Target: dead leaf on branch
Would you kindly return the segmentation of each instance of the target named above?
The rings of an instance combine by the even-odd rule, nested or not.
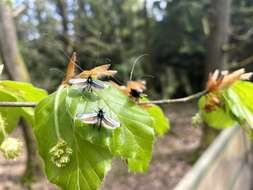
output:
[[[227,71],[223,71],[215,70],[215,72],[214,73],[210,73],[209,76],[206,88],[208,91],[209,92],[216,92],[222,89],[230,86],[235,82],[239,80],[249,80],[253,73],[252,72],[248,73],[246,73],[244,68],[237,70],[229,74],[229,72]]]
[[[253,73],[251,71],[250,73],[246,73],[244,68],[237,70],[229,74],[229,72],[227,71],[223,71],[215,70],[215,72],[214,73],[210,73],[209,76],[206,88],[208,92],[207,99],[205,107],[205,111],[209,112],[214,110],[216,107],[216,106],[220,107],[223,105],[221,96],[220,95],[220,91],[231,86],[232,85],[237,81],[242,80],[249,80]]]

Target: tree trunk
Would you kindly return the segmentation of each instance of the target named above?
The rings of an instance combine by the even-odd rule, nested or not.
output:
[[[227,52],[224,51],[224,45],[228,44],[229,34],[230,18],[231,0],[210,0],[209,20],[210,30],[210,35],[208,41],[207,57],[206,62],[205,74],[205,78],[204,85],[205,85],[208,78],[209,73],[216,69],[223,69],[225,64],[227,60]],[[220,132],[217,130],[209,127],[205,125],[203,127],[200,147],[190,155],[187,156],[191,162],[195,162],[206,148],[210,145],[217,136],[217,134]]]
[[[230,27],[230,22],[231,4],[231,0],[211,0],[210,5],[209,15],[210,35],[208,39],[208,44],[207,55],[205,73],[205,79],[207,79],[210,71],[211,72],[217,69],[223,69],[224,65],[227,61],[227,52],[225,51],[225,47],[228,43]]]
[[[227,44],[229,39],[231,8],[231,0],[210,0],[209,20],[210,30],[210,35],[208,39],[208,44],[206,64],[205,73],[205,84],[207,80],[209,73],[214,71],[216,69],[222,70],[227,60],[228,55],[224,48]],[[205,125],[203,128],[202,142],[201,143],[200,152],[206,149],[212,142],[217,135],[218,131]]]
[[[2,58],[4,63],[6,67],[6,70],[12,80],[27,81],[31,80],[30,79],[29,75],[26,68],[21,55],[18,49],[17,43],[16,32],[14,23],[11,12],[11,8],[7,5],[3,3],[0,3],[0,43]]]
[[[29,82],[30,78],[27,70],[21,55],[18,48],[18,44],[16,35],[16,31],[14,21],[12,17],[12,13],[11,8],[7,3],[0,2],[0,48],[1,56],[7,72],[11,80],[24,81]],[[31,126],[27,125],[24,120],[21,120],[20,124],[22,124],[22,128],[24,135],[25,142],[27,146],[27,166],[25,174],[26,177],[41,176],[42,173],[40,167],[39,159],[37,156],[36,145],[35,140]],[[29,180],[31,179],[26,178]]]
[[[57,8],[58,12],[61,17],[62,27],[62,36],[64,47],[64,49],[65,53],[70,54],[72,51],[70,46],[70,42],[68,34],[68,22],[66,6],[66,1],[64,0],[57,0]]]
[[[144,53],[147,54],[144,58],[144,70],[147,74],[151,74],[152,70],[152,65],[150,59],[151,58],[150,55],[151,51],[150,44],[150,20],[148,15],[147,0],[145,0],[144,3],[144,11],[143,9],[145,22],[144,29],[145,41],[144,45],[145,45],[144,49]]]

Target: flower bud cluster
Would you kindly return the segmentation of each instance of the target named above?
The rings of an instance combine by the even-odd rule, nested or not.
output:
[[[22,141],[16,138],[9,137],[5,139],[2,143],[0,147],[0,150],[5,158],[8,159],[14,159],[18,157],[20,155],[23,145]]]
[[[58,167],[60,168],[65,167],[70,161],[73,150],[68,146],[67,142],[61,139],[61,140],[58,141],[56,145],[51,148],[49,152],[50,153],[52,162]]]
[[[202,114],[198,112],[198,113],[195,114],[192,118],[192,124],[194,127],[198,127],[202,125],[203,123],[203,119],[201,115]]]

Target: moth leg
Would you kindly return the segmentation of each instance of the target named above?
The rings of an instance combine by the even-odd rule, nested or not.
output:
[[[87,90],[85,89],[89,86],[87,86],[82,89],[82,93],[83,93]]]
[[[102,124],[102,120],[100,118],[99,123],[98,129],[100,132]]]
[[[87,91],[90,92],[91,91],[91,87],[90,83],[87,87]]]

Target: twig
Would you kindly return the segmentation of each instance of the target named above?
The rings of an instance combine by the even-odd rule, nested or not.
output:
[[[228,70],[234,69],[241,68],[239,67],[244,67],[248,65],[253,63],[253,55],[251,55],[251,56],[246,58],[246,59],[243,60],[238,62],[237,65],[233,65],[227,69],[230,69]]]
[[[157,100],[152,101],[144,102],[139,103],[139,105],[152,104],[164,104],[177,103],[181,103],[190,101],[198,98],[207,93],[207,90],[205,90],[198,93],[182,98],[173,99]],[[0,102],[0,107],[36,107],[37,105],[37,103],[33,102]]]
[[[198,98],[202,96],[203,95],[204,95],[209,91],[205,90],[200,92],[199,92],[195,94],[185,97],[181,98],[173,99],[155,100],[153,101],[143,102],[139,103],[139,105],[154,104],[164,104],[177,103],[181,103],[190,101]]]
[[[36,107],[37,105],[37,103],[33,102],[0,102],[0,107]]]

